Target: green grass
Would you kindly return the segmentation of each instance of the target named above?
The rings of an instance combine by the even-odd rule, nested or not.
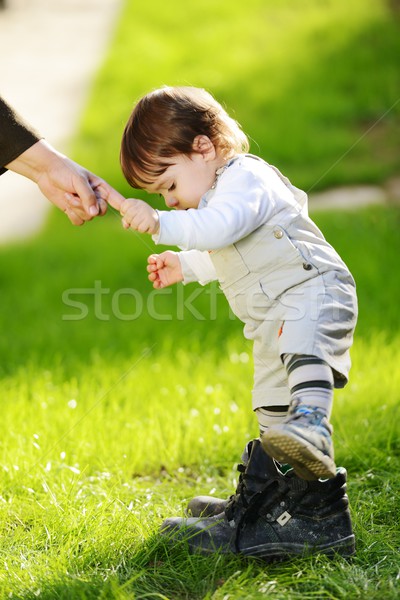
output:
[[[239,121],[252,141],[252,151],[278,167],[299,187],[314,190],[345,183],[381,182],[399,172],[400,160],[398,141],[400,134],[400,73],[397,65],[400,52],[400,25],[396,0],[295,0],[250,0],[246,2],[195,0],[182,5],[179,1],[145,3],[129,0],[126,4],[110,50],[95,83],[89,103],[83,117],[76,153],[79,160],[101,174],[124,193],[131,193],[119,170],[118,159],[121,135],[134,103],[143,94],[160,85],[192,85],[205,87],[215,95]]]
[[[315,219],[350,266],[357,280],[360,303],[360,319],[352,356],[354,364],[350,384],[336,395],[334,418],[337,462],[348,468],[350,497],[358,554],[352,562],[318,556],[272,565],[238,557],[191,557],[181,546],[168,551],[157,532],[164,517],[181,514],[188,499],[202,492],[228,496],[235,485],[235,465],[247,440],[257,435],[256,421],[250,409],[251,349],[242,336],[240,323],[231,319],[224,299],[215,288],[180,287],[154,296],[145,276],[145,259],[150,250],[147,238],[123,231],[114,214],[76,231],[61,214],[52,214],[48,229],[35,240],[0,250],[0,271],[2,280],[1,343],[0,505],[1,543],[0,597],[60,599],[136,598],[207,599],[308,598],[397,598],[400,592],[398,575],[400,466],[399,395],[399,320],[396,299],[398,292],[399,210],[379,207],[355,213],[318,213]],[[103,289],[101,300],[92,293],[69,297],[87,304],[88,314],[83,320],[64,320],[80,313],[82,308],[62,303],[64,290],[78,288]],[[121,288],[136,290],[114,302]],[[143,299],[143,310],[137,315],[139,293]]]

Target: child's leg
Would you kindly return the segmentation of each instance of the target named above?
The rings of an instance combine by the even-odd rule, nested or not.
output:
[[[253,350],[254,372],[254,386],[252,392],[252,407],[256,415],[259,426],[260,436],[268,429],[283,422],[287,416],[291,399],[288,387],[288,382],[287,373],[279,352],[278,338],[272,322],[266,321],[262,327],[266,330],[264,335],[255,339]],[[271,341],[267,346],[263,338]]]
[[[255,410],[258,421],[260,433],[260,437],[267,429],[278,424],[282,423],[287,416],[289,407],[287,404],[283,406],[266,406],[260,407]]]
[[[316,356],[300,355],[284,355],[284,363],[288,376],[288,381],[291,397],[291,411],[295,407],[305,406],[314,409],[318,409],[323,412],[329,420],[333,401],[333,394],[334,380],[331,367],[324,361]]]
[[[289,463],[300,477],[307,479],[313,479],[334,477],[336,473],[336,467],[333,458],[333,450],[331,438],[332,428],[328,421],[332,406],[333,392],[333,377],[332,370],[326,362],[315,356],[301,355],[285,355],[284,362],[288,376],[291,399],[288,417],[282,422],[270,428],[263,434],[262,441],[265,450],[278,461]]]

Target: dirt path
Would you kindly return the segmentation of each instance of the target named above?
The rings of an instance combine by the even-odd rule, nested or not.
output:
[[[68,154],[68,143],[75,133],[80,111],[84,105],[92,78],[103,59],[121,6],[121,0],[5,0],[6,8],[0,11],[0,37],[2,50],[0,58],[1,94],[59,150]],[[0,244],[31,235],[41,227],[51,205],[41,194],[33,183],[13,173],[7,173],[0,177]]]

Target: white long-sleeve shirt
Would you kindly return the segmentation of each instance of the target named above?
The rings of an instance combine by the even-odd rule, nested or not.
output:
[[[185,284],[196,280],[203,285],[217,278],[214,266],[209,256],[209,252],[229,245],[243,238],[283,210],[291,210],[296,214],[303,208],[306,201],[305,194],[293,186],[273,167],[258,158],[248,155],[240,155],[218,170],[215,184],[201,199],[198,209],[189,209],[185,211],[158,211],[160,227],[158,234],[152,237],[157,244],[174,245],[186,250],[179,253]]]
[[[215,184],[202,198],[198,208],[185,211],[160,211],[160,231],[154,238],[156,243],[180,246],[185,250],[179,253],[185,283],[198,280],[202,284],[217,278],[234,314],[244,323],[244,336],[254,341],[254,357],[255,373],[253,393],[253,409],[264,406],[268,398],[275,405],[286,405],[290,403],[290,394],[285,379],[281,356],[287,354],[301,354],[318,356],[334,369],[335,385],[341,388],[347,380],[350,364],[349,351],[356,321],[357,305],[354,282],[346,266],[312,220],[308,217],[306,194],[296,188],[273,167],[250,155],[238,155],[218,172]]]

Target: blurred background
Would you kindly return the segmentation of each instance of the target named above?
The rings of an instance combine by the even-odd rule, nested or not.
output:
[[[54,0],[50,3],[45,0],[4,0],[0,6],[0,48],[1,94],[60,151],[69,152],[71,141],[76,134],[79,117],[87,99],[94,75],[102,63],[121,5],[118,0],[89,0],[83,3],[76,0]],[[42,225],[50,205],[32,182],[8,172],[0,181],[0,245],[16,239],[22,239],[38,230]]]
[[[394,0],[296,0],[250,0],[244,5],[240,2],[197,0],[186,4],[184,11],[180,2],[158,3],[126,2],[106,58],[98,74],[81,121],[80,135],[74,150],[79,158],[104,174],[127,194],[127,189],[118,173],[118,150],[123,126],[136,99],[151,89],[166,84],[188,84],[205,87],[213,93],[239,121],[252,141],[252,150],[280,168],[297,186],[313,191],[343,184],[382,182],[399,173],[400,72],[399,3]]]
[[[119,145],[123,128],[134,102],[145,92],[165,84],[202,86],[212,92],[242,125],[252,142],[251,150],[277,166],[298,186],[312,193],[329,188],[346,185],[384,184],[390,188],[397,184],[400,171],[399,140],[400,129],[399,34],[400,4],[398,0],[296,0],[250,0],[245,6],[239,2],[196,0],[183,7],[180,1],[143,3],[132,0],[51,0],[4,0],[0,18],[0,42],[3,50],[0,61],[2,92],[56,147],[73,154],[74,158],[103,177],[125,194],[132,193],[123,180],[118,163]],[[28,232],[37,228],[38,215],[49,206],[33,190],[31,202],[13,201],[17,212],[13,220],[6,197],[26,196],[27,182],[19,182],[15,189],[12,175],[0,179],[0,241],[9,239],[14,229]]]

